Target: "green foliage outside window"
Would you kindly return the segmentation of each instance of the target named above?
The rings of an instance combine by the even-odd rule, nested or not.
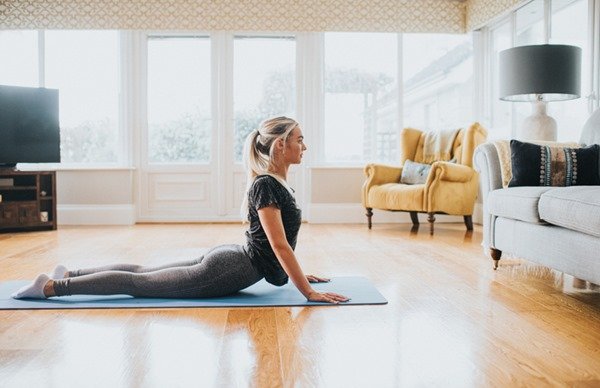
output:
[[[295,111],[295,72],[291,70],[272,72],[264,79],[261,101],[258,104],[257,108],[253,109],[243,110],[235,112],[235,144],[234,153],[236,161],[241,161],[244,143],[246,138],[251,131],[258,128],[261,122],[266,119],[275,116],[285,115],[286,113]]]
[[[110,123],[109,118],[103,120],[93,121],[86,121],[76,126],[70,127],[62,126],[60,130],[61,134],[61,163],[113,163],[117,161],[116,149],[117,141],[117,136],[114,129],[116,125]]]
[[[153,125],[149,129],[149,147],[150,151],[149,160],[158,163],[208,162],[210,155],[210,127],[211,121],[197,112],[193,114],[188,114],[175,120]]]

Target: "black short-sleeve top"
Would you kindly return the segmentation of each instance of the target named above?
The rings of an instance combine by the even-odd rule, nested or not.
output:
[[[253,263],[262,273],[267,281],[273,285],[280,286],[288,283],[288,277],[278,260],[269,242],[259,219],[258,210],[265,207],[273,205],[280,209],[286,238],[292,249],[295,249],[298,234],[301,223],[301,211],[297,205],[294,197],[287,188],[274,177],[267,175],[261,175],[256,177],[248,193],[249,212],[248,219],[250,225],[246,233],[247,251]]]

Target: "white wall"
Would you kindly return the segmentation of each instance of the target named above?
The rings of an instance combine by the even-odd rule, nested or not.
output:
[[[135,223],[134,182],[134,171],[130,169],[107,169],[88,170],[57,170],[57,208],[59,225],[116,224],[127,225]]]

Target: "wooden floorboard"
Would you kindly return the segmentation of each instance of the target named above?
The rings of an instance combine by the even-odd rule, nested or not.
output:
[[[229,387],[384,387],[417,386],[471,387],[494,386],[559,386],[600,387],[600,291],[592,288],[574,288],[572,277],[517,258],[502,259],[496,272],[481,248],[481,227],[467,233],[462,224],[438,224],[432,237],[426,224],[418,232],[403,224],[375,224],[371,231],[364,225],[303,225],[296,251],[306,272],[326,276],[367,276],[390,302],[382,306],[318,307],[306,308],[164,309],[0,311],[0,387],[58,386],[63,387],[174,387],[178,386]],[[207,248],[226,243],[244,243],[243,226],[235,224],[147,224],[132,226],[94,227],[61,227],[58,231],[0,234],[0,280],[33,279],[39,272],[50,272],[57,263],[76,268],[123,262],[151,265],[198,256]]]

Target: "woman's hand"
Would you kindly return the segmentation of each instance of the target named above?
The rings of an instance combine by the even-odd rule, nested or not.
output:
[[[342,295],[330,292],[322,293],[316,291],[312,291],[307,297],[308,301],[315,302],[321,302],[337,304],[341,302],[346,302],[350,300],[350,299]]]
[[[323,283],[331,281],[329,280],[331,279],[318,277],[314,275],[306,275],[306,277],[309,283]]]

